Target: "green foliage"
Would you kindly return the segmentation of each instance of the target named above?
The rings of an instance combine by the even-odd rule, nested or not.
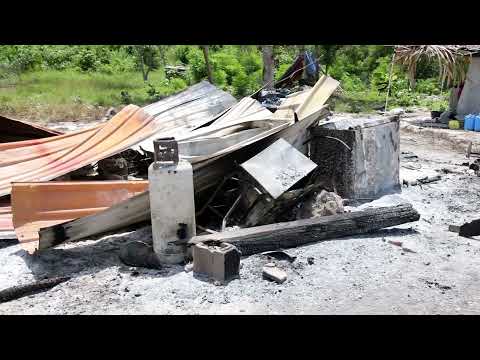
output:
[[[110,56],[109,62],[105,63],[101,63],[97,70],[100,72],[107,74],[129,73],[136,70],[136,64],[135,59],[131,56],[123,49],[112,53],[111,58]]]
[[[228,75],[227,74],[224,70],[220,69],[217,69],[213,71],[213,79],[215,84],[225,89],[228,84],[227,83],[227,79]]]
[[[286,65],[290,66],[293,62],[298,54],[298,50],[296,47],[292,46],[287,46],[278,45],[274,46],[274,56],[277,66]]]
[[[341,48],[341,45],[319,45],[317,49],[318,54],[319,58],[318,57],[319,62],[325,67],[326,74],[327,73],[328,75],[330,66],[335,62],[336,56],[337,51]]]
[[[431,78],[427,79],[421,79],[417,80],[415,90],[419,93],[431,95],[439,95],[441,94],[441,90],[439,87],[439,80],[434,78]]]
[[[242,69],[240,71],[233,76],[232,84],[234,88],[235,93],[234,95],[241,97],[245,96],[247,95],[250,88],[250,80],[248,76],[245,71]]]
[[[185,56],[186,56],[187,63],[189,66],[189,73],[194,82],[197,82],[207,77],[207,71],[206,67],[203,53],[201,49],[197,47],[190,47],[188,51]]]
[[[146,81],[148,80],[148,76],[151,71],[159,68],[160,63],[159,62],[159,50],[157,46],[153,45],[135,45],[134,47],[135,61],[138,69],[142,72],[143,80]]]
[[[251,74],[257,72],[257,71],[262,69],[262,60],[261,56],[259,52],[254,50],[249,50],[251,51],[240,51],[238,57],[239,63],[244,67],[245,71],[247,74]]]
[[[287,70],[291,65],[292,64],[285,63],[280,65],[275,73],[275,81],[277,81],[281,80],[281,78],[285,73]]]
[[[0,59],[4,66],[8,66],[10,71],[14,72],[19,73],[29,70],[35,69],[41,62],[41,54],[37,45],[33,47],[26,45],[2,45],[0,53]]]
[[[161,95],[157,89],[150,83],[148,83],[147,86],[147,93],[149,97],[149,99],[153,102],[160,100],[161,96]]]
[[[52,104],[56,106],[99,105],[109,106],[130,103],[142,105],[179,91],[192,84],[207,78],[204,55],[199,46],[183,45],[175,46],[155,45],[0,45],[0,101],[3,108],[27,108],[33,104]],[[352,45],[274,45],[274,52],[276,69],[275,77],[278,81],[301,50],[311,50],[319,59],[324,70],[328,67],[329,75],[341,81],[343,95],[332,100],[336,107],[348,111],[367,111],[384,104],[388,83],[393,47],[378,45],[358,46]],[[262,86],[262,58],[259,46],[209,45],[209,56],[215,84],[238,97],[247,96]],[[419,62],[417,66],[417,82],[415,90],[411,90],[403,68],[394,66],[389,103],[394,106],[444,107],[448,96],[440,89],[438,65],[434,62]],[[165,79],[163,65],[185,64],[188,68],[186,76]],[[149,80],[144,82],[140,75],[143,66],[143,77]]]
[[[178,45],[180,46],[175,46],[174,53],[175,54],[175,58],[180,62],[184,64],[188,64],[189,63],[188,54],[191,48],[191,46],[183,45]]]

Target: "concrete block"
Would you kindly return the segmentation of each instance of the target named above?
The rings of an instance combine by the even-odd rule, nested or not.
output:
[[[193,247],[193,269],[194,273],[204,274],[209,276],[218,281],[226,281],[238,276],[239,275],[240,261],[241,254],[236,247],[230,244],[217,241],[208,241],[197,244]]]

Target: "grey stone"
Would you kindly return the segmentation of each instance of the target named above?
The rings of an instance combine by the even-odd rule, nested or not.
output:
[[[155,253],[152,246],[144,242],[140,241],[134,241],[126,244],[121,247],[119,256],[122,262],[129,266],[142,267],[154,269],[160,269],[161,266]],[[132,273],[133,277],[135,275]]]
[[[286,281],[287,277],[287,276],[286,272],[277,267],[274,263],[269,263],[264,266],[262,271],[263,277],[269,280],[274,281],[280,284]]]

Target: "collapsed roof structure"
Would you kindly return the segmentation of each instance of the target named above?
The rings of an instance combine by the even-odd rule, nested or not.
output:
[[[261,105],[257,100],[247,97],[236,103],[235,99],[207,82],[201,82],[180,93],[143,108],[132,105],[126,107],[106,123],[84,130],[48,138],[9,143],[0,145],[0,186],[1,196],[12,193],[13,213],[13,222],[20,242],[30,253],[62,242],[117,229],[150,219],[148,192],[143,193],[105,209],[63,224],[54,224],[38,231],[39,226],[34,224],[43,224],[40,218],[22,215],[28,206],[20,205],[28,197],[18,198],[23,182],[40,182],[54,179],[90,164],[132,148],[145,153],[153,152],[153,139],[159,137],[174,136],[179,143],[180,155],[194,166],[195,192],[199,193],[216,185],[237,163],[248,159],[281,137],[300,150],[305,147],[306,129],[328,113],[325,103],[340,83],[324,75],[312,88],[287,96],[281,106],[273,113]]]

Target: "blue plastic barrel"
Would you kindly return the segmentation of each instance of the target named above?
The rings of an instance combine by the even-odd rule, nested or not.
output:
[[[477,114],[474,119],[474,131],[479,132],[480,132],[480,114]]]
[[[465,116],[464,121],[464,130],[469,131],[473,131],[475,126],[475,116],[471,114],[469,114]]]

